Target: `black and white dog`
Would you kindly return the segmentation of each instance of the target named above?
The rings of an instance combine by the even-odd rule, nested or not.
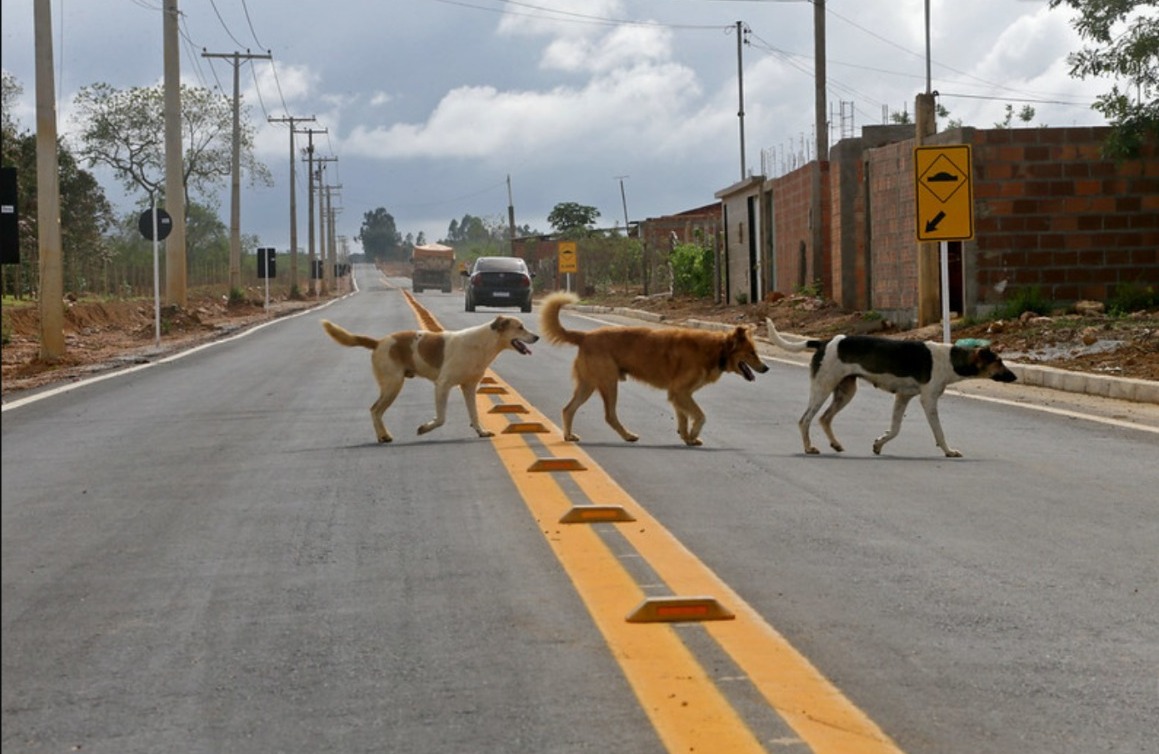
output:
[[[1017,377],[1004,364],[999,356],[987,347],[961,347],[931,342],[903,341],[871,336],[836,336],[829,340],[786,341],[777,331],[772,321],[767,319],[768,334],[775,344],[791,352],[815,350],[810,366],[811,376],[809,405],[798,422],[806,454],[818,454],[818,449],[810,442],[809,427],[814,417],[831,394],[833,399],[818,421],[835,451],[844,451],[832,430],[831,424],[836,414],[850,402],[856,393],[858,378],[865,379],[876,387],[895,394],[891,428],[873,442],[873,452],[880,455],[883,446],[898,434],[907,405],[914,396],[919,397],[938,447],[949,457],[961,457],[961,453],[947,446],[938,416],[937,402],[947,385],[970,378],[987,378],[1001,382],[1013,382]]]

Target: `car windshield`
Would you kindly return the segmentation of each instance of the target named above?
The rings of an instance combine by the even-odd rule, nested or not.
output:
[[[525,273],[527,269],[523,259],[516,257],[489,257],[478,259],[475,264],[475,272],[516,272]]]

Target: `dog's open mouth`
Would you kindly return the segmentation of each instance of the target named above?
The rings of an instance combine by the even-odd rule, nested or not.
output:
[[[511,341],[511,346],[520,353],[524,355],[530,355],[531,351],[527,345],[521,340],[516,339]]]
[[[754,381],[755,376],[751,367],[747,363],[743,361],[739,363],[739,368],[742,375],[747,381]]]

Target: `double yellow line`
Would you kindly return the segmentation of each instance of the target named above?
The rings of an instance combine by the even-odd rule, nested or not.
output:
[[[524,501],[577,590],[666,748],[671,752],[767,752],[761,741],[670,622],[629,622],[626,617],[646,599],[646,586],[637,582],[603,536],[591,525],[559,523],[562,517],[578,505],[620,506],[634,521],[611,525],[675,596],[710,595],[736,617],[701,624],[783,722],[816,754],[900,754],[900,749],[801,654],[574,444],[564,442],[560,430],[491,373],[477,398],[483,425],[496,433],[492,442]],[[564,487],[578,489],[586,500],[577,501]]]

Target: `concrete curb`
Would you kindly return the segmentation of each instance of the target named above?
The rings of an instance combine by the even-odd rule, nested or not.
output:
[[[1007,364],[1023,384],[1047,388],[1064,392],[1092,395],[1121,400],[1159,405],[1159,382],[1070,371],[1051,367],[1007,361]],[[665,321],[664,317],[655,313],[621,307],[584,306],[572,307],[578,311],[589,313],[602,313],[634,318],[658,323]],[[736,325],[712,321],[689,320],[682,324],[689,327],[720,331],[731,331]],[[760,342],[778,351],[766,338],[757,338]]]

